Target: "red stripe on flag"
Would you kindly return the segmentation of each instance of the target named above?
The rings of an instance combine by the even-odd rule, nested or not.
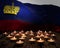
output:
[[[6,31],[10,30],[8,31],[15,30],[20,30],[26,28],[29,24],[29,23],[17,20],[0,20],[0,31]]]

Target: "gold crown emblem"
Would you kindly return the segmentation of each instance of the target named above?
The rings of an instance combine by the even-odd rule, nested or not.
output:
[[[5,6],[3,10],[4,14],[12,14],[17,15],[18,11],[19,13],[20,7],[16,6],[15,7],[13,3],[12,2],[12,6],[8,5]]]

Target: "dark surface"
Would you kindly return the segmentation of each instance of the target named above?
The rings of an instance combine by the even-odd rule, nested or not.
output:
[[[20,48],[22,47],[15,47],[15,42],[12,42],[4,36],[0,35],[0,48]],[[60,48],[60,33],[55,32],[56,36],[56,44],[54,45],[48,44],[48,42],[45,42],[43,48]],[[29,40],[28,42],[29,37],[29,35],[25,40],[23,45],[22,48],[39,48],[41,47],[35,42],[34,44],[30,44]],[[55,45],[56,45],[56,46],[55,47]]]

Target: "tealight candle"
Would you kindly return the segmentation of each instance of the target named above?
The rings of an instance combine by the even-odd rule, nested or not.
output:
[[[24,42],[20,40],[15,43],[19,44],[23,44]]]
[[[43,33],[43,31],[40,31],[40,33]]]
[[[32,38],[28,40],[30,41],[37,41],[32,37]]]
[[[14,36],[19,36],[19,33],[18,33]]]
[[[37,31],[37,35],[40,35],[42,33],[38,32]]]
[[[21,38],[18,38],[24,40],[25,39],[22,35]]]
[[[26,31],[25,34],[28,35],[29,33],[29,31]]]
[[[26,35],[24,34],[21,35],[24,37],[26,37]]]
[[[54,41],[51,37],[48,41],[49,42],[55,42],[55,39]]]
[[[43,42],[45,41],[40,38],[40,39],[36,41],[38,42]]]
[[[45,35],[49,36],[49,34],[47,32]]]
[[[43,48],[45,40],[44,42],[44,40],[40,38],[41,39],[37,40],[37,42],[40,47],[41,48]]]
[[[46,34],[44,37],[45,38],[49,38]]]
[[[41,34],[40,37],[44,37],[44,34]]]
[[[11,40],[17,40],[17,38],[15,36],[10,39]]]
[[[12,31],[11,35],[14,36],[15,35]]]
[[[29,35],[34,36],[34,34],[32,33]]]
[[[31,29],[30,33],[33,34],[33,31]]]
[[[38,36],[37,34],[36,38],[40,38],[39,34]]]
[[[14,47],[15,48],[15,47],[20,48],[22,48],[24,43],[24,42],[20,40],[18,41],[17,41]]]
[[[10,38],[14,36],[11,36],[10,33],[7,37]]]
[[[55,34],[51,34],[51,36],[57,36]]]
[[[3,34],[7,35],[9,33],[5,32]]]
[[[52,32],[53,31],[49,31],[50,35]]]
[[[18,32],[15,31],[12,33],[16,34]]]
[[[24,33],[23,29],[22,31],[21,29],[21,33]]]
[[[47,31],[43,32],[46,33],[47,33]]]
[[[20,35],[22,35],[22,32],[19,32]]]

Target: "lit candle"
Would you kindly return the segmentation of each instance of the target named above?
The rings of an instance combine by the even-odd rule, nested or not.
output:
[[[45,35],[49,36],[49,34],[47,32]]]
[[[55,34],[51,34],[51,36],[57,36]]]
[[[40,40],[42,40],[41,37]]]
[[[49,38],[46,34],[44,37],[45,38]]]
[[[12,36],[15,35],[13,32],[11,34]]]
[[[31,29],[30,33],[33,34],[33,31]]]
[[[26,37],[26,35],[24,34],[21,35],[24,37]]]
[[[22,31],[21,29],[21,33],[24,33],[23,29]]]
[[[20,35],[22,35],[22,32],[19,32]]]
[[[34,34],[32,33],[29,35],[34,36]]]
[[[18,39],[23,39],[24,40],[25,39],[22,35],[21,38]]]
[[[29,34],[29,31],[26,31],[25,33],[26,35]]]
[[[55,39],[54,41],[51,37],[48,41],[49,42],[55,42]]]
[[[40,38],[39,34],[38,36],[37,34],[36,38]]]
[[[44,34],[41,34],[40,37],[44,37]]]
[[[10,33],[7,37],[10,38],[14,36],[11,36]]]
[[[38,32],[37,31],[37,35],[40,35],[42,33]]]
[[[15,36],[10,39],[12,40],[17,40],[17,38]]]
[[[12,33],[16,34],[18,32],[15,31]]]
[[[23,44],[24,42],[20,40],[15,43],[19,44]]]
[[[40,33],[43,33],[41,30]]]
[[[19,36],[19,33],[18,33],[14,36]]]
[[[49,33],[52,33],[52,31],[49,31]]]
[[[45,41],[40,38],[40,39],[36,41],[38,42],[43,42]]]
[[[47,31],[43,32],[46,33],[47,33]]]
[[[9,33],[5,32],[3,34],[7,35]]]
[[[30,41],[37,41],[32,37],[32,38],[28,40]]]

